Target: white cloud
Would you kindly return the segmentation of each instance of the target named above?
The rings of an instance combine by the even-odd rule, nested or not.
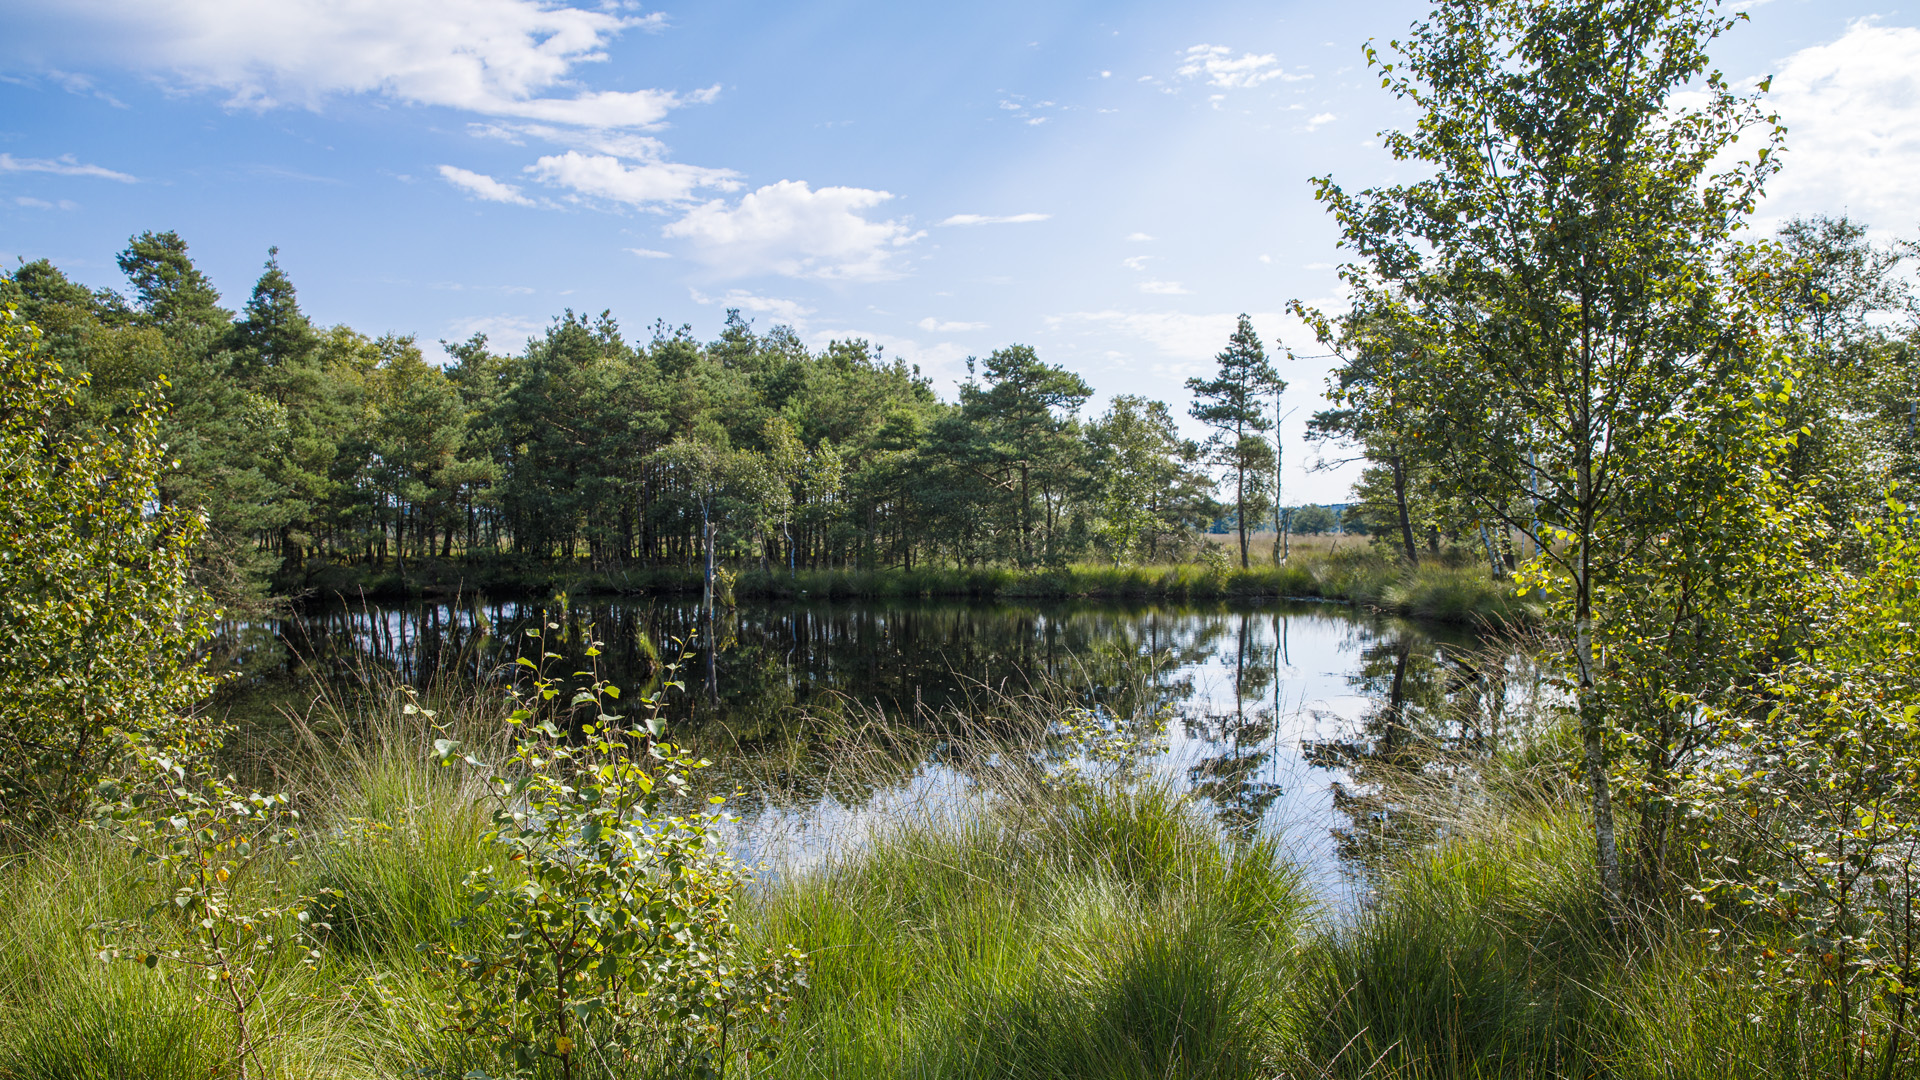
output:
[[[486,175],[450,165],[440,165],[438,171],[444,179],[478,199],[527,206],[533,205],[533,201],[523,195],[518,187],[504,183]]]
[[[706,296],[697,290],[690,290],[691,298],[702,305],[718,304],[726,308],[735,308],[758,314],[768,314],[784,323],[798,327],[805,326],[806,318],[816,310],[787,299],[761,296],[748,291],[735,289],[719,297]]]
[[[15,20],[13,52],[40,61],[109,62],[154,73],[181,89],[221,91],[230,106],[261,109],[288,104],[316,107],[331,95],[375,94],[412,104],[447,107],[488,115],[600,128],[642,127],[658,123],[674,107],[711,98],[711,91],[682,95],[662,90],[574,91],[571,82],[579,65],[606,60],[605,46],[626,29],[659,27],[661,17],[620,15],[613,4],[595,10],[534,0],[174,0],[24,0],[13,11],[39,17]]]
[[[1131,270],[1138,271],[1144,271],[1148,262],[1157,257],[1145,255],[1136,255],[1123,259],[1121,265]]]
[[[1306,123],[1306,130],[1312,131],[1337,119],[1335,114],[1324,112],[1312,116]]]
[[[1264,264],[1271,264],[1273,260],[1269,254],[1262,254],[1258,256],[1258,261]]]
[[[1779,68],[1765,103],[1778,111],[1789,130],[1783,170],[1769,186],[1767,214],[1845,212],[1878,227],[1907,233],[1920,219],[1920,192],[1911,179],[1920,171],[1920,28],[1883,26],[1860,19],[1833,43],[1803,49],[1789,57]],[[1752,148],[1740,151],[1751,159]]]
[[[944,321],[931,317],[920,319],[916,325],[929,333],[958,333],[988,329],[988,324],[979,322],[951,321]]]
[[[137,177],[96,165],[81,163],[71,154],[63,155],[57,159],[15,158],[5,153],[0,153],[0,172],[35,172],[59,175],[88,177],[114,180],[125,183],[137,183]]]
[[[486,334],[497,345],[506,343],[515,338],[525,339],[541,333],[548,323],[544,320],[515,315],[492,315],[488,316],[473,316],[455,320],[448,324],[448,340],[466,340],[476,333]]]
[[[570,189],[583,195],[635,205],[684,203],[691,200],[699,188],[711,188],[729,191],[739,189],[738,174],[730,170],[651,160],[629,166],[612,155],[587,155],[571,149],[563,154],[542,157],[524,171],[542,182]]]
[[[28,196],[17,196],[14,201],[16,205],[29,208],[70,210],[77,209],[78,205],[72,201],[63,199],[56,203]]]
[[[664,236],[688,240],[696,258],[730,277],[772,273],[790,277],[872,281],[900,276],[893,259],[899,249],[924,235],[897,221],[872,221],[862,213],[894,197],[888,192],[848,187],[810,188],[805,181],[783,180],[744,195],[733,208],[718,199],[697,207],[663,229]]]
[[[1075,330],[1095,336],[1117,336],[1146,344],[1167,357],[1180,362],[1186,375],[1206,370],[1236,328],[1237,316],[1232,313],[1194,314],[1171,312],[1126,312],[1110,309],[1092,312],[1078,312],[1046,317],[1045,322],[1055,330]],[[1284,343],[1309,344],[1314,340],[1302,323],[1286,314],[1257,312],[1250,315],[1270,357],[1284,357]]]
[[[956,384],[966,376],[964,361],[976,351],[958,343],[942,341],[929,344],[916,339],[843,325],[839,327],[813,330],[805,336],[809,347],[818,350],[837,340],[863,339],[884,350],[883,356],[919,366],[923,374],[933,379],[938,390],[950,382]]]
[[[971,226],[995,224],[1019,224],[1039,222],[1049,220],[1053,215],[1033,212],[1002,216],[997,216],[974,214],[955,214],[939,222],[939,226]]]
[[[1151,241],[1156,238],[1143,232],[1135,232],[1128,235],[1125,239],[1130,242],[1142,242]]]
[[[670,253],[644,248],[625,248],[624,250],[638,257],[645,259],[666,259],[672,257]]]
[[[1164,295],[1185,295],[1189,292],[1180,282],[1153,280],[1140,283],[1139,290],[1144,293]]]
[[[1188,78],[1204,77],[1207,84],[1224,89],[1249,89],[1273,80],[1297,81],[1307,79],[1310,75],[1286,73],[1273,54],[1244,53],[1238,58],[1233,57],[1230,47],[1200,44],[1185,50],[1185,61],[1177,71],[1180,76]]]

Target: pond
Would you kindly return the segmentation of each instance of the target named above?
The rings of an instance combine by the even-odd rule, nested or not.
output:
[[[560,675],[585,665],[585,642],[600,641],[599,674],[634,695],[657,684],[663,660],[681,659],[684,690],[670,695],[666,718],[674,739],[715,760],[714,783],[738,791],[736,847],[749,858],[804,865],[880,817],[956,801],[977,778],[952,717],[1017,714],[1008,702],[1037,695],[1092,706],[1101,717],[1161,717],[1164,728],[1136,763],[1195,795],[1231,834],[1273,836],[1300,862],[1329,901],[1351,895],[1380,851],[1405,840],[1408,827],[1375,781],[1387,769],[1458,770],[1497,747],[1538,692],[1538,673],[1517,651],[1472,636],[1324,604],[1175,605],[808,602],[749,605],[718,615],[708,633],[694,599],[577,601],[565,611],[531,602],[360,604],[319,607],[270,628],[255,627],[247,674],[233,698],[241,712],[314,677],[344,683],[374,672],[412,684],[496,678],[544,646],[526,634],[553,620],[544,648],[561,654]]]

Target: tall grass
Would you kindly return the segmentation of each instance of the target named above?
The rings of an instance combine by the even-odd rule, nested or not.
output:
[[[1621,927],[1604,917],[1577,792],[1564,770],[1564,733],[1553,729],[1480,768],[1472,790],[1413,790],[1437,840],[1387,858],[1363,907],[1344,913],[1315,908],[1282,850],[1224,836],[1198,806],[1153,777],[1072,779],[1033,764],[1051,700],[1032,694],[979,702],[975,728],[953,723],[939,738],[974,751],[947,759],[973,783],[947,802],[903,802],[813,864],[767,875],[741,908],[747,934],[763,944],[796,943],[811,956],[811,985],[796,1001],[777,1057],[749,1063],[756,1077],[1438,1078],[1806,1078],[1838,1074],[1840,1058],[1821,1027],[1819,1002],[1749,979],[1738,952],[1712,952],[1701,929],[1745,930],[1682,912],[1651,911]],[[468,919],[462,878],[489,860],[485,816],[461,772],[433,764],[430,731],[398,687],[371,685],[351,697],[321,698],[262,772],[293,790],[307,820],[306,844],[273,872],[288,889],[317,896],[333,931],[311,970],[291,951],[267,959],[263,1063],[277,1077],[462,1076],[479,1067],[441,1033],[419,947],[498,932]],[[0,1079],[231,1076],[231,1035],[191,978],[94,959],[96,921],[137,916],[149,903],[132,852],[78,827],[0,862]],[[498,710],[483,695],[448,691],[425,703],[481,753],[499,737]],[[872,786],[913,786],[894,752],[841,766],[871,772]],[[1912,1053],[1876,1064],[1876,1078],[1915,1075]]]
[[[888,828],[854,855],[770,889],[755,904],[754,923],[769,940],[793,940],[813,956],[813,990],[792,1019],[788,1052],[771,1067],[780,1076],[1075,1077],[1236,1077],[1257,1075],[1270,1050],[1272,1001],[1286,983],[1306,902],[1297,873],[1268,842],[1230,847],[1166,786],[1151,784],[1136,788],[1070,788],[1043,800],[1005,799],[954,828],[909,821]]]
[[[1826,1011],[1817,996],[1757,979],[1752,961],[1760,948],[1785,946],[1733,917],[1649,906],[1618,922],[1609,919],[1593,863],[1589,823],[1563,770],[1539,769],[1537,758],[1523,776],[1496,773],[1478,805],[1438,808],[1449,817],[1438,844],[1403,854],[1387,871],[1372,902],[1343,923],[1325,927],[1304,949],[1301,981],[1286,1003],[1294,1038],[1288,1050],[1297,1075],[1378,1080],[1447,1080],[1480,1077],[1795,1080],[1847,1075],[1847,1048],[1823,1026]],[[1920,1076],[1920,1058],[1910,1048],[1875,1062],[1868,1077]]]

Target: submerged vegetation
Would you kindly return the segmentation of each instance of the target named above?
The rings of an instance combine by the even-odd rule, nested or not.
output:
[[[235,321],[171,234],[138,236],[121,258],[137,298],[83,290],[42,261],[8,276],[0,338],[0,1078],[286,1076],[1859,1077],[1920,1075],[1920,525],[1898,486],[1916,479],[1914,338],[1899,332],[1898,258],[1844,218],[1792,222],[1776,242],[1738,234],[1779,160],[1779,127],[1709,68],[1706,46],[1736,22],[1707,0],[1444,0],[1375,70],[1422,118],[1388,144],[1429,178],[1357,193],[1320,181],[1351,253],[1349,310],[1303,313],[1341,361],[1317,433],[1357,444],[1372,463],[1361,512],[1390,552],[1254,567],[1248,528],[1273,510],[1262,400],[1277,378],[1250,332],[1235,335],[1193,413],[1216,431],[1206,448],[1177,439],[1166,405],[1121,397],[1084,425],[1085,382],[1016,345],[992,353],[949,406],[913,370],[850,342],[816,354],[734,318],[711,346],[665,327],[634,349],[610,320],[566,316],[514,358],[470,340],[439,370],[408,341],[313,329],[274,262]],[[287,711],[285,739],[248,747],[204,709],[214,594],[238,603],[350,569],[409,583],[424,564],[524,573],[531,587],[676,588],[698,574],[709,707],[730,598],[740,594],[1318,596],[1525,631],[1532,691],[1508,696],[1512,642],[1427,679],[1407,647],[1369,654],[1359,680],[1378,700],[1357,728],[1302,748],[1345,774],[1333,794],[1355,902],[1323,894],[1260,823],[1272,793],[1234,785],[1238,756],[1173,779],[1149,767],[1168,718],[1152,648],[1099,657],[1101,690],[990,687],[894,727],[876,704],[864,741],[792,742],[865,790],[900,794],[819,849],[768,850],[759,876],[726,849],[742,827],[723,818],[805,771],[754,760],[709,766],[667,718],[696,707],[664,642],[644,642],[650,684],[621,687],[601,677],[602,642],[559,602],[493,667],[411,688],[396,677]],[[1220,513],[1204,463],[1234,478],[1235,551],[1195,542]],[[858,703],[796,710],[794,723],[844,731]]]

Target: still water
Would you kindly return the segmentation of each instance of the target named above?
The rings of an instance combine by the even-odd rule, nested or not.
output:
[[[421,687],[437,680],[498,681],[522,655],[561,654],[553,669],[562,676],[586,665],[585,645],[599,641],[598,674],[635,696],[657,686],[663,662],[680,658],[683,690],[667,695],[671,737],[715,760],[714,782],[739,791],[735,845],[747,857],[784,866],[804,864],[906,809],[953,806],[979,778],[953,717],[1019,726],[1011,700],[1038,694],[1071,700],[1109,718],[1162,717],[1161,729],[1134,762],[1189,793],[1232,834],[1272,836],[1304,864],[1322,894],[1335,901],[1363,884],[1368,858],[1412,829],[1376,781],[1387,770],[1460,771],[1494,748],[1537,690],[1538,675],[1518,654],[1464,634],[1324,605],[1017,605],[931,602],[763,604],[721,613],[709,628],[690,599],[578,601],[566,612],[529,602],[360,604],[311,610],[274,628],[280,645],[255,654],[282,659],[253,666],[257,686],[292,677],[346,680],[376,669]],[[544,645],[526,634],[553,622]]]

